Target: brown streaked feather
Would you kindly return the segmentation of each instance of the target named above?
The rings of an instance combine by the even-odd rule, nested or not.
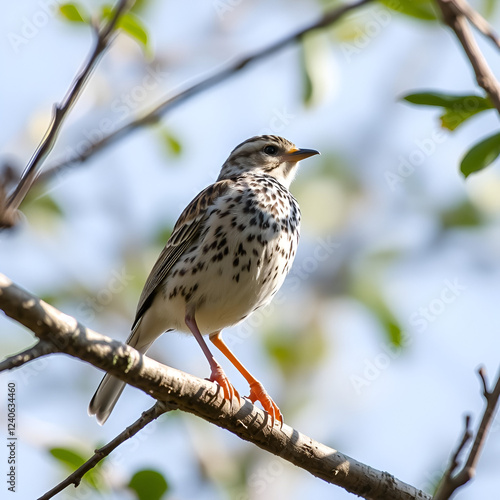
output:
[[[175,225],[172,233],[151,271],[140,297],[135,319],[132,326],[132,330],[150,306],[156,294],[158,288],[167,276],[169,272],[182,255],[194,242],[199,235],[200,229],[206,216],[207,210],[214,202],[217,198],[225,194],[228,188],[233,182],[231,179],[225,179],[209,186],[197,195],[185,209],[180,216]]]

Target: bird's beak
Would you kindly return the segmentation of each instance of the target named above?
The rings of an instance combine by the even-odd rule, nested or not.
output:
[[[290,161],[297,162],[301,160],[305,159],[314,155],[321,154],[317,151],[312,149],[292,149],[282,155],[284,161]]]

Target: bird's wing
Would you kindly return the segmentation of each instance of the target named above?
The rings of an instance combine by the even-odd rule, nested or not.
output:
[[[159,285],[163,282],[174,265],[198,236],[202,223],[205,219],[207,214],[207,210],[215,201],[219,197],[226,193],[231,183],[231,180],[225,179],[209,186],[197,195],[185,209],[175,224],[173,231],[165,247],[164,247],[150,273],[140,297],[135,319],[132,328],[133,329],[143,315],[150,306],[154,298]]]

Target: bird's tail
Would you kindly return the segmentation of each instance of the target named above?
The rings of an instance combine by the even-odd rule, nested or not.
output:
[[[115,377],[107,373],[103,378],[89,404],[88,411],[90,416],[95,415],[99,424],[103,425],[106,421],[111,413],[126,385],[126,383]],[[135,348],[142,354],[146,353],[154,340],[148,341],[147,343],[139,342],[141,335],[141,325],[142,321],[139,322],[132,331],[126,343]]]

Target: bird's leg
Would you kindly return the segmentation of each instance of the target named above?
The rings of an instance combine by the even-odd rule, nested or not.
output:
[[[248,371],[231,351],[222,339],[221,332],[209,335],[212,342],[228,359],[232,363],[248,382],[250,386],[250,393],[249,398],[252,403],[259,401],[264,409],[271,417],[273,427],[275,418],[283,425],[283,416],[279,408],[271,398],[261,383],[254,377]]]
[[[214,358],[200,332],[195,319],[194,316],[186,315],[185,322],[202,349],[210,365],[211,371],[210,381],[218,383],[222,387],[224,396],[224,397],[231,401],[235,395],[239,400],[241,398],[230,382],[222,368]]]

